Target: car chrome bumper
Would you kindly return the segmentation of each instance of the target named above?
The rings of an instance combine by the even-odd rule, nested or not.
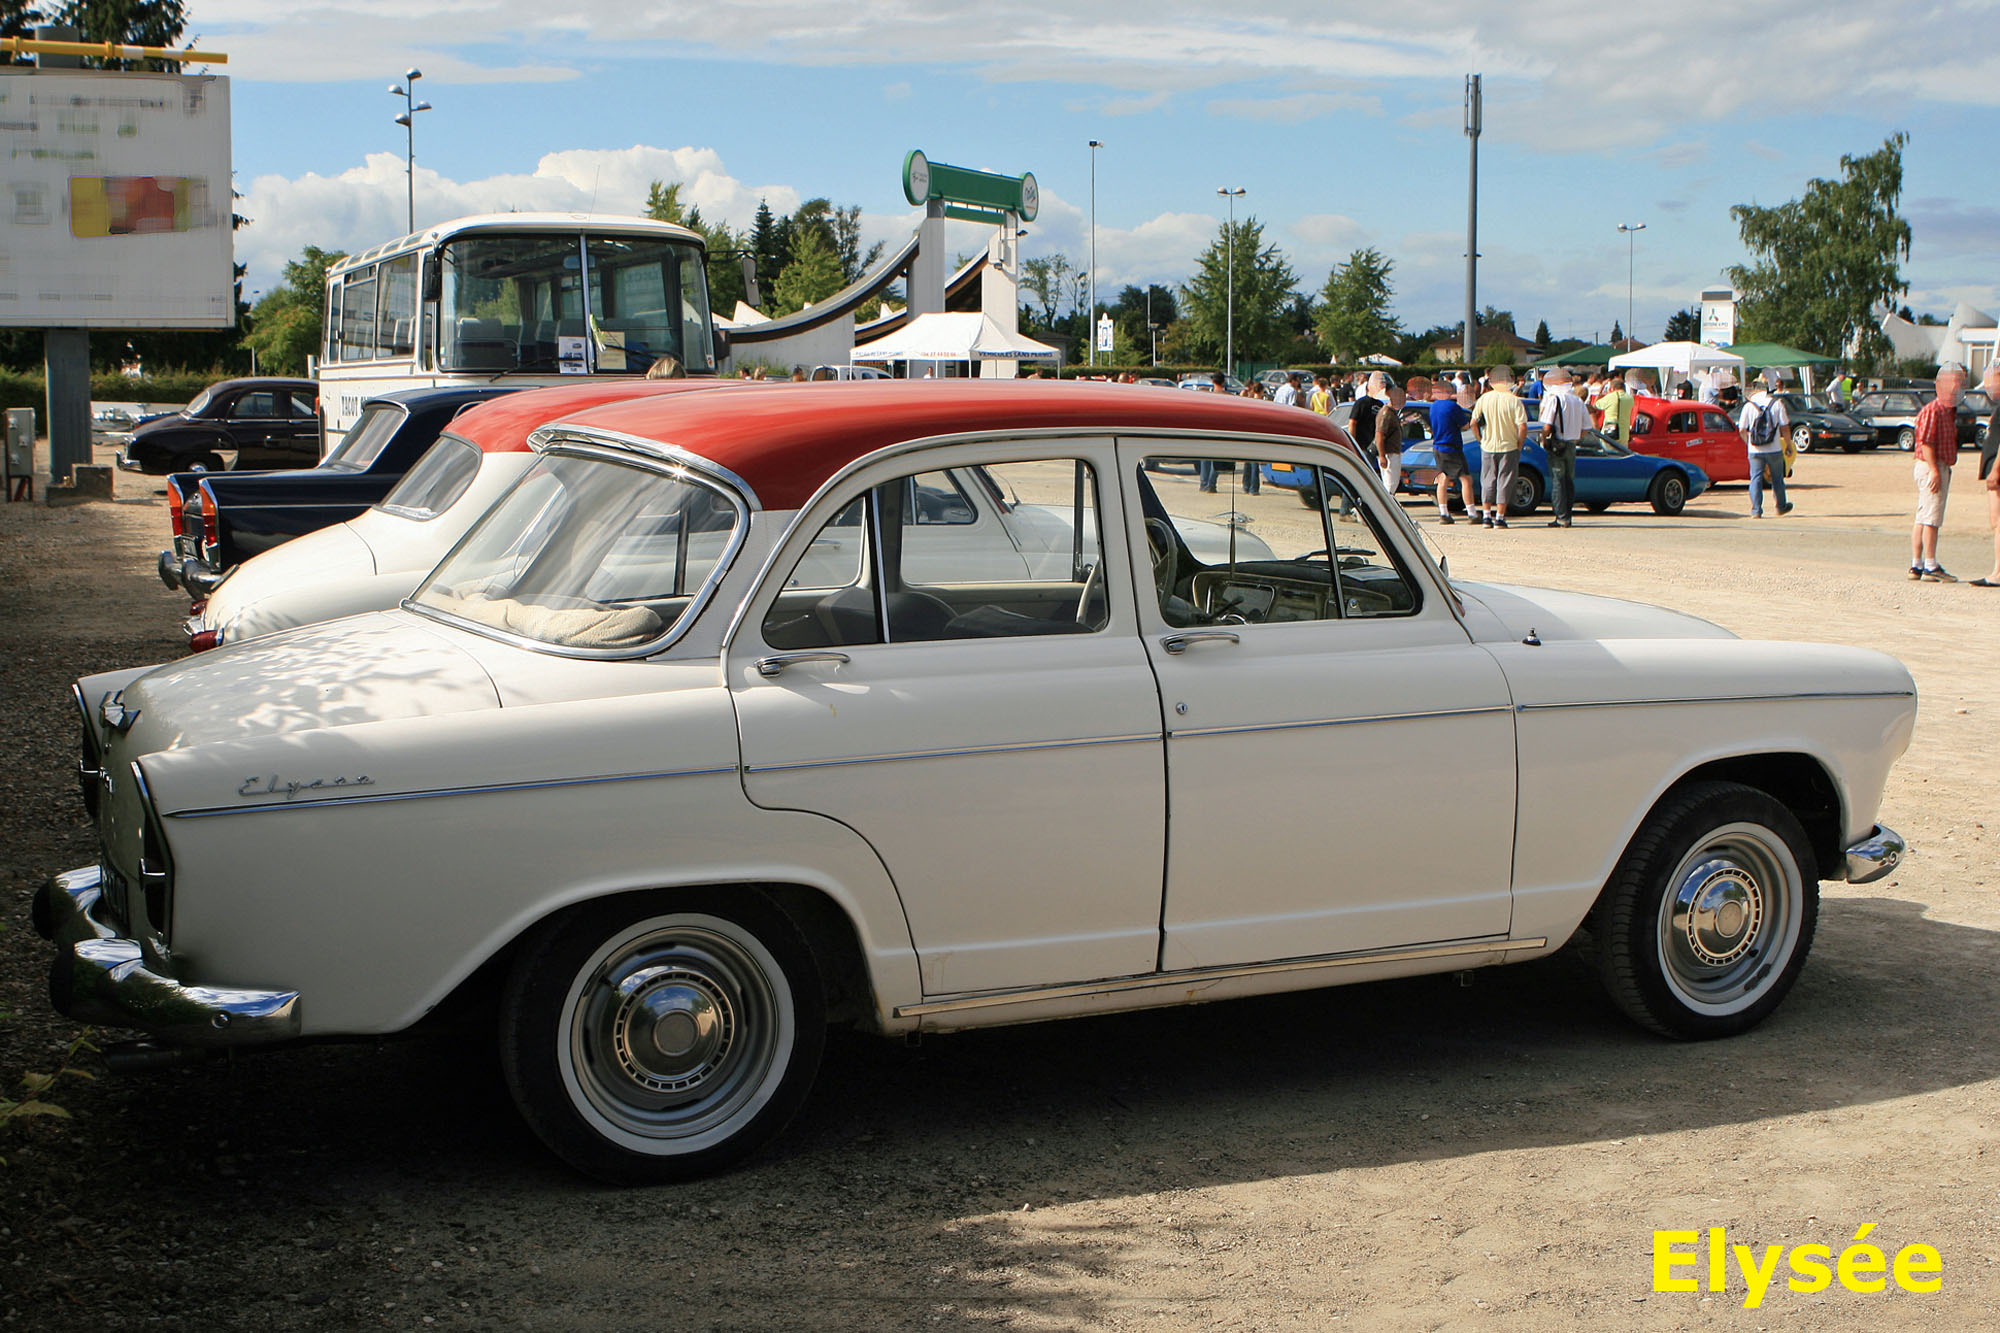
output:
[[[142,1030],[174,1044],[209,1047],[234,1047],[286,1041],[301,1035],[299,995],[293,992],[186,985],[164,970],[149,965],[140,946],[98,918],[103,897],[101,869],[89,867],[55,875],[41,886],[32,902],[35,929],[59,947],[50,980],[51,1000],[58,1011],[74,1019]]]
[[[128,453],[122,451],[115,456],[116,467],[122,470],[137,472],[143,472],[144,468],[142,464],[132,459]]]
[[[1896,870],[1907,848],[1905,840],[1898,834],[1884,826],[1876,825],[1869,836],[1848,847],[1844,855],[1845,880],[1853,884],[1863,884],[1885,877]]]
[[[157,572],[163,583],[170,589],[180,588],[196,599],[209,596],[223,580],[224,574],[199,558],[181,557],[173,548],[161,551],[157,560]]]

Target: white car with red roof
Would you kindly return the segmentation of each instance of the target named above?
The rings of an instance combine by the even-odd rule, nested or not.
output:
[[[200,651],[302,625],[397,605],[534,461],[528,434],[550,419],[613,401],[734,387],[734,381],[710,379],[596,381],[519,393],[463,411],[379,503],[353,518],[274,547],[235,567],[193,611],[185,627],[193,650]]]
[[[1612,1001],[1647,1029],[1684,1039],[1732,1035],[1771,1014],[1805,965],[1824,879],[1873,879],[1896,866],[1903,843],[1875,821],[1886,778],[1914,725],[1913,681],[1895,659],[1859,648],[1748,642],[1679,612],[1572,594],[1451,582],[1338,427],[1313,414],[1217,394],[1135,394],[1120,386],[941,381],[793,386],[640,398],[574,411],[535,431],[523,475],[401,605],[78,682],[84,795],[100,833],[100,862],[53,877],[34,898],[35,925],[58,945],[51,990],[58,1008],[192,1054],[409,1032],[436,1011],[490,1013],[508,1086],[528,1124],[565,1161],[607,1180],[669,1180],[719,1168],[777,1133],[807,1097],[830,1022],[896,1036],[1474,968],[1544,956],[1586,930]],[[966,518],[959,478],[1008,504],[1062,514],[1032,557],[998,570],[924,534]],[[1316,505],[1229,493],[1252,460],[1318,469]],[[1187,458],[1215,463],[1221,495],[1148,465]],[[1229,504],[1220,549],[1197,553],[1180,533]],[[1420,800],[1442,771],[1452,774],[1449,838]]]

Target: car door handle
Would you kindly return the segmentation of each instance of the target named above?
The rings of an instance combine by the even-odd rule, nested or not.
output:
[[[770,678],[778,676],[789,666],[814,661],[829,661],[843,666],[851,661],[850,655],[835,651],[803,651],[777,654],[757,659],[754,665],[760,676]]]
[[[1222,630],[1200,630],[1166,636],[1159,642],[1168,654],[1181,654],[1194,644],[1205,642],[1226,642],[1240,645],[1240,635],[1232,631]]]

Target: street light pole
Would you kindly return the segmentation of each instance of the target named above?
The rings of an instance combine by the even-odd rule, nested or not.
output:
[[[1482,80],[1478,73],[1466,76],[1464,131],[1470,142],[1468,189],[1468,226],[1467,231],[1465,311],[1462,345],[1462,360],[1469,370],[1477,360],[1476,330],[1477,208],[1477,147],[1483,124]]]
[[[1636,339],[1633,329],[1633,281],[1636,245],[1636,233],[1646,228],[1646,223],[1630,224],[1618,224],[1618,231],[1628,234],[1628,315],[1624,332],[1628,340]]]
[[[391,94],[403,97],[406,103],[405,111],[395,116],[393,122],[406,128],[406,171],[408,198],[408,230],[414,234],[414,116],[419,112],[432,109],[428,102],[420,102],[415,99],[414,88],[422,75],[420,70],[413,67],[406,71],[404,84],[392,84],[388,90]]]
[[[1234,363],[1233,348],[1233,283],[1234,273],[1233,250],[1234,233],[1233,212],[1235,198],[1245,195],[1247,191],[1242,187],[1217,187],[1217,193],[1228,198],[1229,210],[1226,234],[1226,343],[1224,377],[1233,374]]]
[[[1097,271],[1095,251],[1096,237],[1096,178],[1095,167],[1097,150],[1103,146],[1101,141],[1091,139],[1088,143],[1090,154],[1090,312],[1087,322],[1087,334],[1089,345],[1089,364],[1095,366],[1097,303]]]

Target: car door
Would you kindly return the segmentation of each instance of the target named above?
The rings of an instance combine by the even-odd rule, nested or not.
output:
[[[238,453],[237,469],[268,467],[279,454],[274,447],[275,436],[283,425],[288,396],[282,390],[252,389],[238,393],[231,401],[221,405],[222,426]]]
[[[926,995],[951,995],[1151,973],[1157,963],[1166,806],[1159,695],[1139,637],[1127,554],[1117,542],[1100,550],[1099,532],[1125,533],[1108,438],[946,447],[871,465],[799,518],[732,633],[724,668],[737,707],[746,794],[762,807],[815,812],[854,828],[876,849],[901,895]],[[947,487],[975,467],[1017,501],[1068,513],[1072,556],[1030,572],[998,525],[984,563],[964,543],[977,523],[921,523],[969,516]],[[926,544],[942,528],[953,528],[943,548]]]
[[[283,395],[283,415],[273,429],[272,445],[285,455],[288,463],[293,466],[312,466],[320,460],[321,440],[316,395],[306,390],[293,389]]]
[[[1731,418],[1719,409],[1703,408],[1699,414],[1700,449],[1695,461],[1706,471],[1712,481],[1747,481],[1749,473],[1747,446]]]
[[[1168,972],[1506,935],[1510,928],[1515,788],[1514,723],[1507,681],[1491,655],[1471,641],[1436,570],[1410,547],[1407,528],[1359,466],[1298,447],[1132,439],[1118,444],[1131,544],[1152,554],[1152,579],[1141,585],[1141,628],[1163,702],[1170,811],[1161,965]],[[1234,472],[1218,468],[1219,494],[1201,494],[1192,479],[1146,470],[1157,457],[1267,460],[1289,456],[1321,466],[1320,504],[1302,509],[1294,491],[1251,497],[1235,492]],[[1270,559],[1224,556],[1205,565],[1178,539],[1176,523],[1190,519],[1230,523],[1255,533]]]

